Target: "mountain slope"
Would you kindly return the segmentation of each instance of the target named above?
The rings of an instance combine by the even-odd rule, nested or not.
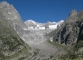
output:
[[[29,49],[28,45],[25,44],[23,40],[22,42],[22,40],[13,29],[7,22],[7,21],[2,19],[2,17],[0,17],[0,60],[16,60],[20,58],[27,57],[29,56],[27,55],[28,53],[28,47]],[[27,54],[25,54],[26,52]],[[22,54],[22,55],[21,56],[21,54]]]
[[[82,30],[83,26],[82,27],[83,21],[82,23],[83,19],[83,11],[81,11],[78,13],[77,14],[76,10],[73,10],[70,14],[68,18],[66,20],[62,25],[61,27],[60,27],[56,30],[51,33],[55,32],[56,32],[53,37],[53,41],[57,42],[61,44],[70,45],[73,43],[77,43],[78,41],[83,39],[82,36],[83,33],[82,32],[83,28]],[[53,34],[49,34],[51,35]]]
[[[68,50],[68,53],[60,58],[63,60],[66,59],[75,59],[76,60],[80,58],[83,59],[82,56],[83,58],[83,53],[82,55],[83,51],[83,10],[79,12],[75,11],[77,10],[72,10],[69,16],[66,20],[67,21],[63,21],[65,22],[61,25],[62,26],[58,28],[50,33],[49,36],[52,38],[50,40],[53,42],[63,45],[65,45],[69,48],[70,46],[71,48],[72,49]]]
[[[7,12],[8,11],[4,11],[8,9],[7,7],[10,7],[8,6],[10,5],[5,2],[0,2],[0,60],[19,60],[23,59],[23,60],[27,58],[28,58],[29,52],[28,53],[29,47],[18,35],[16,31],[12,28],[12,24],[11,19],[10,19],[11,25],[10,25],[8,20],[7,19],[6,20],[7,16],[5,16]],[[13,17],[10,16],[10,18],[13,18]],[[6,5],[7,5],[7,6],[6,7]]]
[[[3,19],[7,20],[10,25],[15,29],[13,30],[17,30],[16,31],[19,35],[21,38],[22,36],[23,35],[25,30],[27,30],[27,28],[23,21],[22,20],[19,14],[15,8],[13,7],[14,6],[9,4],[5,1],[1,2],[0,3],[0,15],[1,15]]]

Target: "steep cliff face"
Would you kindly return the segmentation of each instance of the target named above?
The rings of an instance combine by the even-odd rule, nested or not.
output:
[[[71,45],[72,43],[76,43],[80,40],[83,40],[83,36],[82,38],[83,34],[83,11],[81,11],[77,13],[76,10],[72,10],[69,16],[61,26],[62,27],[60,27],[56,30],[50,33],[50,34],[52,37],[54,42],[61,43],[59,44]]]
[[[6,2],[1,2],[0,5],[0,60],[17,60],[26,59],[28,57],[29,53],[28,52],[29,46],[23,41],[22,40],[18,35],[17,33],[13,28],[14,25],[13,24],[15,23],[19,26],[14,28],[17,29],[17,30],[20,34],[19,28],[22,28],[23,29],[25,25],[22,24],[22,22],[20,22],[18,17],[16,18],[13,16],[20,16],[17,14],[18,15],[14,14],[16,15],[13,14],[17,12],[11,9],[15,9],[13,7]],[[23,26],[20,25],[21,23],[22,25]],[[18,23],[20,24],[17,24]]]
[[[13,6],[13,5],[8,4],[7,2],[3,1],[4,2],[0,2],[0,16],[4,19],[8,21],[10,25],[14,28],[14,31],[15,29],[20,36],[21,38],[22,36],[23,35],[25,30],[27,30],[27,27],[26,26],[21,19],[20,15],[19,14]]]

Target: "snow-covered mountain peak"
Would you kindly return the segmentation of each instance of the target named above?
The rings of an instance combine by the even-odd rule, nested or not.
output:
[[[61,20],[57,23],[63,23],[64,21],[65,20]]]
[[[58,23],[56,22],[52,22],[48,21],[47,23]]]
[[[31,23],[36,24],[36,22],[31,19],[29,20],[27,20],[26,23]]]
[[[32,20],[28,20],[24,22],[26,24],[28,28],[28,29],[33,30],[42,30],[49,29],[53,29],[51,30],[57,29],[57,26],[59,26],[65,21],[63,20],[62,20],[58,22],[53,22],[41,23],[36,22]]]

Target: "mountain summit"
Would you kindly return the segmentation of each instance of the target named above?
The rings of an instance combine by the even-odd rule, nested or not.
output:
[[[78,12],[74,9],[73,9],[70,14],[71,17],[72,15],[72,17],[77,15]]]
[[[64,23],[63,23],[61,27],[54,31],[57,33],[54,34],[53,41],[60,43],[60,44],[71,45],[74,43],[77,43],[78,41],[83,39],[82,36],[83,34],[82,32],[83,28],[82,30],[83,26],[83,11],[81,11],[77,13],[76,10],[72,10],[69,16]],[[52,34],[54,32],[53,30]]]
[[[0,3],[0,13],[3,18],[3,19],[7,20],[10,25],[15,29],[13,30],[17,30],[16,31],[20,36],[21,38],[23,33],[24,35],[24,31],[22,30],[27,29],[26,25],[25,25],[20,16],[16,9],[13,7],[14,6],[9,4],[5,1],[4,1]]]
[[[57,29],[57,26],[59,26],[65,21],[63,20],[62,20],[58,22],[53,22],[41,23],[36,22],[32,20],[28,20],[24,22],[26,24],[28,28],[28,29],[37,30],[42,30],[49,29],[53,29],[51,30]]]

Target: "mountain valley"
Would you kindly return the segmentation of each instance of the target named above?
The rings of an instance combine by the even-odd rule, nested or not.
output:
[[[22,20],[19,14],[16,9],[15,9],[13,5],[10,4],[5,1],[2,2],[0,2],[0,60],[54,60],[58,59],[61,60],[68,59],[72,59],[72,60],[74,59],[83,58],[83,36],[82,38],[83,34],[83,11],[77,12],[75,9],[71,11],[71,12],[66,20],[60,20],[59,22],[55,22],[39,23],[32,20],[28,20],[24,22]]]

